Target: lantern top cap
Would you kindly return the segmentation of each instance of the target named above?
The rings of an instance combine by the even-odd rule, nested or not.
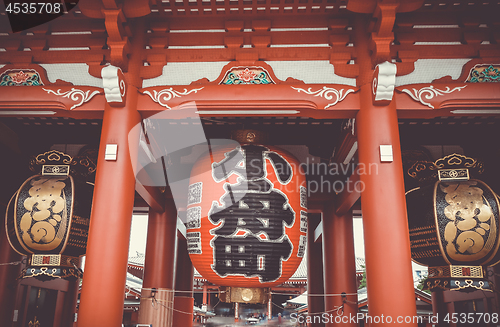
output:
[[[459,154],[454,153],[438,159],[434,162],[428,161],[417,161],[407,170],[408,175],[422,183],[438,181],[438,173],[443,170],[458,169],[466,169],[473,175],[477,175],[482,174],[484,170],[483,163],[476,159]]]
[[[241,144],[246,144],[250,143],[263,144],[267,143],[268,139],[268,134],[265,132],[257,130],[249,129],[245,129],[241,130],[236,130],[232,132],[231,138]]]
[[[55,150],[51,150],[44,153],[39,154],[31,160],[30,165],[30,170],[34,171],[38,170],[40,166],[47,165],[72,165],[73,161],[73,157],[69,155],[59,151]]]
[[[29,167],[32,172],[42,172],[42,174],[57,175],[67,175],[69,174],[77,176],[86,177],[96,171],[96,163],[97,151],[92,149],[87,149],[74,158],[68,154],[55,150],[51,150],[34,156],[30,162]]]

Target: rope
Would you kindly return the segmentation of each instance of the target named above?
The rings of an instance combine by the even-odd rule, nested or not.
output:
[[[345,293],[333,294],[335,293],[329,294],[325,294],[327,293],[321,294],[309,294],[308,292],[307,296],[322,296],[320,297],[327,296],[352,296],[356,295],[357,297],[357,293]],[[276,295],[292,295],[289,293],[284,293],[272,292],[269,294]]]
[[[165,292],[182,293],[192,293],[195,291],[185,291],[170,289],[157,289],[157,288],[154,290],[159,291]],[[225,291],[212,291],[207,290],[207,294],[216,294],[225,293]],[[154,289],[152,288],[142,288],[142,290],[147,290],[151,291]]]
[[[0,263],[0,266],[11,265],[17,265],[22,264],[22,261],[15,261],[17,262],[2,263]]]

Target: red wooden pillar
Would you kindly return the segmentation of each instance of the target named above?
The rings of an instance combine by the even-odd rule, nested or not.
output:
[[[62,326],[74,326],[74,321],[77,303],[78,298],[79,284],[79,280],[75,279],[68,282],[68,287],[67,292],[65,296],[62,317]],[[81,267],[81,259],[78,266]]]
[[[360,180],[364,189],[361,196],[361,201],[364,229],[367,284],[369,315],[381,322],[374,323],[370,326],[390,325],[381,321],[382,314],[385,318],[385,322],[392,319],[393,323],[400,317],[404,319],[414,319],[408,317],[416,316],[416,306],[412,273],[409,234],[406,210],[405,193],[396,107],[393,100],[388,106],[373,106],[372,101],[372,90],[370,84],[363,84],[361,88],[361,108],[356,117],[358,140],[358,152],[360,168]],[[380,151],[380,145],[392,145],[393,157],[393,162],[381,162]],[[414,326],[418,324],[413,322],[405,325]]]
[[[202,309],[208,310],[207,305],[207,285],[205,284],[206,282],[203,284],[203,288],[202,305]]]
[[[14,265],[0,265],[0,326],[10,326],[12,322],[16,295],[17,291],[17,283],[16,279],[20,273],[20,264]],[[12,249],[6,236],[4,223],[2,223],[0,227],[0,264],[6,264],[20,261],[22,257]]]
[[[179,239],[177,243],[177,258],[176,263],[175,286],[176,291],[174,301],[173,326],[191,327],[193,323],[193,307],[194,303],[193,292],[193,287],[194,269],[188,254],[187,241],[183,239]]]
[[[308,213],[307,250],[307,281],[308,303],[308,315],[317,315],[321,316],[321,313],[324,312],[324,297],[321,295],[324,294],[323,279],[323,266],[322,247],[322,243],[320,242],[315,243],[315,231],[321,220],[321,216],[317,214]],[[317,327],[324,326],[324,324],[319,322],[308,323],[308,327]]]
[[[411,262],[411,256],[407,215],[397,112],[394,99],[387,105],[374,105],[372,86],[374,67],[370,54],[373,50],[371,40],[367,32],[369,23],[359,14],[355,19],[354,34],[358,55],[356,60],[360,73],[357,79],[357,84],[360,88],[360,109],[356,116],[356,126],[358,138],[358,154],[360,182],[362,187],[361,202],[364,230],[366,273],[367,277],[368,315],[372,318],[370,326],[402,325],[409,326],[417,326],[413,319],[416,315],[416,307]],[[380,145],[392,145],[392,161],[381,161]],[[409,318],[412,322],[404,323]],[[403,319],[400,323],[395,320]]]
[[[173,199],[167,198],[164,212],[159,213],[150,209],[149,214],[147,243],[146,248],[144,272],[143,285],[139,314],[139,324],[151,324],[154,326],[163,326],[168,327],[172,325],[174,277],[175,249],[177,230],[177,211]]]
[[[335,207],[330,204],[326,204],[322,219],[323,227],[323,249],[324,271],[325,309],[329,318],[324,326],[337,326],[354,327],[358,325],[352,317],[356,317],[357,313],[357,292],[353,229],[352,212],[350,211],[342,216],[335,215]],[[343,310],[335,310],[343,306]],[[343,292],[346,296],[340,296]],[[342,318],[337,318],[340,314]]]
[[[436,290],[434,290],[431,295],[432,297],[432,303],[433,315],[434,317],[438,317],[438,321],[436,326],[441,327],[448,326],[448,323],[444,322],[443,319],[446,316],[447,312],[447,306],[445,302],[444,301],[444,291],[440,289]]]
[[[137,157],[132,146],[129,150],[129,134],[133,127],[140,123],[141,119],[136,109],[137,97],[137,89],[129,86],[126,97],[126,106],[119,108],[112,107],[106,103],[104,114],[95,184],[94,193],[85,264],[78,321],[78,327],[119,327],[122,323],[124,292],[126,279],[131,220],[134,202],[135,188],[135,177],[132,165],[131,158]],[[118,144],[116,160],[105,160],[105,152],[107,144]],[[130,140],[138,139],[138,135],[131,135]]]

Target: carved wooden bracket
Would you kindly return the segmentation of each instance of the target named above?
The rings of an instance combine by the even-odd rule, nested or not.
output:
[[[120,68],[110,65],[102,68],[101,74],[103,81],[103,87],[106,99],[109,104],[113,106],[122,106],[125,104],[126,84],[122,71]]]
[[[373,16],[377,18],[377,22],[371,36],[373,51],[372,60],[375,64],[381,62],[392,59],[390,52],[392,43],[394,39],[394,33],[392,32],[396,16],[397,9],[399,5],[398,3],[383,3],[379,2]]]
[[[392,100],[394,93],[395,83],[397,68],[395,64],[387,62],[385,62],[376,66],[373,77],[372,86],[372,91],[373,95],[372,99],[374,105],[385,105],[389,104]]]
[[[124,23],[126,23],[126,19],[121,9],[103,9],[102,11],[105,17],[105,22],[106,30],[108,34],[108,41],[107,43],[111,51],[110,50],[111,63],[114,65],[119,66],[124,68],[127,65],[128,61],[127,55],[129,51],[129,46],[128,37],[126,32],[124,28]]]

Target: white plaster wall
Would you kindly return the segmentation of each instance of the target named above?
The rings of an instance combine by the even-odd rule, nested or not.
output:
[[[48,79],[52,83],[56,82],[57,79],[72,83],[75,85],[90,86],[103,88],[102,79],[94,77],[89,74],[89,65],[82,63],[78,63],[76,64],[40,64],[47,72]]]
[[[457,79],[461,74],[463,66],[472,59],[420,59],[415,62],[415,70],[410,74],[396,77],[396,86],[421,83],[430,83],[434,80],[450,75],[453,79]]]
[[[281,80],[285,80],[290,77],[303,81],[308,84],[341,84],[353,86],[356,86],[356,80],[353,78],[347,78],[336,75],[335,76],[334,67],[329,61],[309,61],[267,61],[266,63],[271,66],[276,76]]]
[[[154,78],[143,80],[143,88],[164,85],[188,85],[192,82],[206,77],[210,81],[215,80],[220,74],[223,67],[230,62],[172,62],[174,63],[169,63],[163,67],[163,71],[161,76]]]

